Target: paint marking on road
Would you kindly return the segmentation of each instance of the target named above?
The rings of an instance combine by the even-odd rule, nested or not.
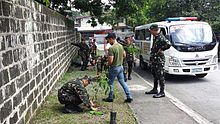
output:
[[[189,116],[193,118],[197,123],[202,124],[214,124],[208,120],[198,113],[183,103],[178,99],[176,98],[166,91],[165,92],[166,96],[170,99],[171,103],[172,103],[177,107],[184,112]],[[153,85],[151,84],[138,74],[139,73],[134,72],[135,76],[136,75],[143,80],[145,81],[143,82],[146,82],[149,86],[153,87]]]
[[[132,91],[136,91],[145,90],[147,89],[147,87],[140,85],[129,85],[129,89]]]

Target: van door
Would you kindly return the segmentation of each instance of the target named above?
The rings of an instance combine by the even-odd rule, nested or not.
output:
[[[149,61],[150,57],[151,45],[151,41],[152,37],[150,32],[149,29],[144,29],[145,33],[145,38],[144,36],[145,40],[144,41],[146,42],[142,42],[142,46],[143,54],[142,55],[145,62]]]

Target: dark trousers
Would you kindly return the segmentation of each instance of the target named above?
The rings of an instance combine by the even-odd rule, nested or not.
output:
[[[90,58],[84,57],[81,56],[81,57],[83,64],[82,63],[81,69],[82,71],[87,69],[87,68],[89,61],[88,59]]]
[[[128,77],[130,77],[132,72],[133,67],[133,63],[135,62],[132,61],[127,61],[128,65]]]

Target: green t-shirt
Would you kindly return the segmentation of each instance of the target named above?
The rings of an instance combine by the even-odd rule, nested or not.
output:
[[[124,56],[123,58],[124,49],[122,45],[118,43],[116,43],[110,47],[108,51],[108,55],[110,56],[114,56],[112,66],[121,66],[123,62],[123,60]]]

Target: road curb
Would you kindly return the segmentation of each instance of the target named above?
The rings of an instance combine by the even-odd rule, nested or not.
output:
[[[137,116],[134,111],[134,110],[129,103],[127,103],[132,112],[133,117],[134,115],[135,120],[137,123],[138,124],[139,124],[139,120]]]
[[[178,99],[173,96],[168,92],[165,89],[165,93],[170,102],[174,105],[179,109],[185,113],[190,117],[196,122],[199,124],[214,124],[208,120],[198,113],[189,107],[187,106]],[[153,87],[153,85],[151,84],[142,77],[139,74],[134,71],[133,74],[134,74],[145,82],[146,82],[147,85],[151,87]]]

